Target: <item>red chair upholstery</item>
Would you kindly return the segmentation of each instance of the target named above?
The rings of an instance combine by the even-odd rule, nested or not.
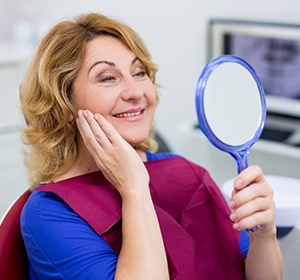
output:
[[[20,217],[22,209],[27,200],[31,193],[29,190],[26,190],[12,205],[6,214],[0,226],[0,279],[7,280],[15,280],[29,279],[28,268],[28,261],[26,253],[25,248],[21,234],[20,225]]]

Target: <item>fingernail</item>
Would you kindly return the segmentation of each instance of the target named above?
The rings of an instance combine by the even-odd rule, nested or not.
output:
[[[235,203],[234,200],[230,200],[228,204],[228,205],[230,208],[234,208],[235,207]]]
[[[240,227],[239,223],[234,223],[233,226],[234,229],[239,229]]]
[[[87,118],[89,115],[88,111],[83,111],[83,115]]]
[[[237,220],[237,215],[234,211],[232,214],[231,212],[230,218],[233,222]]]
[[[235,180],[234,185],[236,187],[240,187],[242,185],[243,181],[239,178]]]
[[[82,111],[83,110],[79,110],[78,113],[78,117],[82,117],[83,116]]]

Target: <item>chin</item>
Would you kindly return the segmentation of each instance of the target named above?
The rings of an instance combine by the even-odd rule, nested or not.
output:
[[[131,146],[134,146],[142,142],[148,138],[151,127],[151,125],[147,123],[147,124],[144,123],[143,125],[135,126],[129,126],[115,127],[124,140],[128,142]]]
[[[143,135],[139,134],[137,138],[137,136],[129,135],[128,134],[124,135],[121,134],[124,140],[128,142],[131,146],[135,146],[139,144],[148,138],[149,134],[149,133]]]
[[[140,140],[134,139],[127,139],[129,140],[125,139],[130,145],[134,147],[139,144],[143,142],[143,141],[147,139],[148,138],[144,138]]]

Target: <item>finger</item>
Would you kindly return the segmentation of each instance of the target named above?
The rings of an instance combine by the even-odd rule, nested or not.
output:
[[[261,197],[261,198],[265,198],[269,200],[269,201],[273,200],[273,191],[266,182],[258,184],[257,182],[237,192],[233,193],[233,195],[229,203],[229,207],[233,209],[235,209],[249,202]]]
[[[236,189],[235,191],[234,187],[231,193],[231,199],[236,193]]]
[[[76,120],[78,129],[85,144],[89,151],[92,152],[98,151],[100,148],[102,151],[103,141],[105,141],[105,135],[103,131],[102,133],[100,128],[99,127],[97,133],[96,131],[97,136],[95,136],[95,131],[98,129],[96,128],[97,124],[95,120],[94,121],[90,112],[80,110],[78,113],[78,119]],[[100,144],[99,141],[102,137],[102,144]]]
[[[274,207],[274,204],[272,199],[263,197],[259,197],[249,202],[244,204],[237,208],[231,213],[230,218],[232,221],[237,222],[257,212],[265,211],[271,209],[273,212]]]
[[[105,134],[106,136],[113,146],[116,146],[116,143],[119,143],[121,140],[122,142],[124,141],[120,134],[116,131],[116,130],[103,116],[99,114],[96,114],[95,113],[94,118],[97,123],[97,124]]]
[[[253,166],[250,166],[244,170],[238,175],[234,181],[234,188],[236,191],[237,192],[242,189],[254,183],[264,182],[263,172],[262,171],[260,167],[256,165],[251,165]]]
[[[111,145],[110,137],[108,137],[107,133],[103,129],[98,123],[96,119],[95,120],[95,115],[94,115],[88,110],[87,110],[83,112],[89,125],[95,138],[100,145],[104,148],[106,147],[110,147]],[[108,123],[104,118],[102,119],[104,120]]]
[[[239,230],[243,229],[247,229],[255,227],[256,225],[260,225],[260,227],[263,227],[267,225],[272,225],[274,222],[274,212],[270,209],[266,209],[268,210],[256,212],[251,215],[244,217],[244,218],[234,222],[233,226],[234,228]]]

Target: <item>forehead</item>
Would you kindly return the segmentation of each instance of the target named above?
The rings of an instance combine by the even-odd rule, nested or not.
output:
[[[134,55],[132,51],[120,40],[114,37],[110,36],[99,36],[87,43],[85,50],[85,55],[84,62],[95,61],[93,60],[104,59],[117,59],[121,56],[124,60],[124,56],[126,56],[133,57]]]

